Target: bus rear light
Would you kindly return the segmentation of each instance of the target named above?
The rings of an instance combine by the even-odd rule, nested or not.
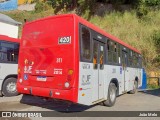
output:
[[[68,71],[68,75],[72,75],[73,74],[73,70],[71,69],[69,70]]]
[[[18,77],[21,78],[21,74],[20,73],[21,71],[19,67],[17,71],[18,73]]]
[[[19,67],[17,72],[18,72],[19,75],[20,73],[20,69]]]
[[[81,88],[79,88],[79,90],[84,90]]]
[[[70,83],[69,82],[65,82],[65,85],[64,83],[65,88],[69,88],[70,87]]]
[[[69,70],[68,71],[67,80],[70,81],[72,80],[73,70],[71,69]]]
[[[22,79],[19,79],[19,82],[22,83]]]
[[[71,81],[72,80],[72,76],[70,75],[68,75],[67,78],[68,81]]]

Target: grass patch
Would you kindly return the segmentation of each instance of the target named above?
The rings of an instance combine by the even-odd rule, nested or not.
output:
[[[159,89],[160,87],[160,86],[154,85],[152,85],[148,84],[147,87],[147,89]]]

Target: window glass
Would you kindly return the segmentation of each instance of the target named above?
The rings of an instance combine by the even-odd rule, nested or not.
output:
[[[117,49],[118,53],[118,63],[121,64],[121,51],[119,43],[117,48],[119,49]]]
[[[119,52],[119,47],[118,49],[119,45],[118,44],[113,42],[110,40],[108,40],[107,43],[107,47],[108,59],[107,59],[109,63],[113,64],[117,64],[119,62],[117,61],[121,62],[120,58],[118,57],[118,53],[119,55],[120,57],[120,54],[117,52]],[[118,60],[118,59],[119,59],[119,60]]]
[[[139,67],[138,56],[137,52],[136,54],[136,59],[135,57],[136,61],[136,67]]]
[[[87,60],[91,60],[91,45],[90,34],[89,29],[85,28],[87,27],[82,27],[81,36],[81,55],[83,59]]]
[[[107,59],[109,63],[112,63],[112,56],[111,49],[112,51],[111,42],[109,39],[107,42],[107,47],[108,59]]]
[[[133,60],[132,67],[136,67],[136,55],[134,51],[133,53]]]
[[[118,44],[114,43],[114,48],[112,52],[113,56],[113,63],[115,63],[116,64],[118,60],[117,59],[118,56],[117,51],[117,45]]]
[[[125,62],[125,58],[124,51],[122,51],[122,63],[124,66]]]
[[[132,65],[132,52],[133,51],[129,50],[129,53],[128,58],[129,56],[128,61],[128,66],[131,67]]]
[[[93,68],[96,69],[98,68],[98,63],[97,65],[98,59],[98,50],[97,52],[98,48],[98,43],[96,42],[94,42],[93,51]]]
[[[3,62],[18,63],[18,58],[19,48],[19,44],[9,42],[1,41],[0,42],[0,61]]]
[[[111,41],[110,42],[110,51],[114,51],[115,49],[114,43]]]
[[[101,70],[104,69],[104,46],[100,45],[100,68]]]

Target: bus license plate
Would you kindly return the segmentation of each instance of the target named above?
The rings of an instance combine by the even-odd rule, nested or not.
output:
[[[38,76],[37,79],[37,81],[46,81],[46,77],[44,76]]]

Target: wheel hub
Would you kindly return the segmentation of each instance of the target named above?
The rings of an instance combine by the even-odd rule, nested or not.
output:
[[[13,93],[16,92],[16,83],[12,82],[10,84],[9,82],[7,86],[7,90],[9,93]]]

